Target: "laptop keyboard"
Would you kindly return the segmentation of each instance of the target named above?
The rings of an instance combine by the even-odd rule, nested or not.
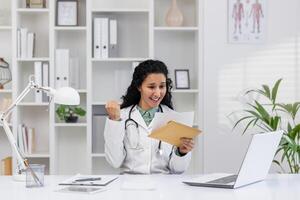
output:
[[[228,176],[221,178],[206,182],[206,183],[213,184],[227,184],[233,182],[235,182],[237,178],[237,175],[231,175],[229,176]]]

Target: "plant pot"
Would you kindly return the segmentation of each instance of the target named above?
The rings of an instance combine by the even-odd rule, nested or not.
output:
[[[70,117],[65,117],[65,122],[68,123],[76,123],[78,120],[78,116],[68,116]]]

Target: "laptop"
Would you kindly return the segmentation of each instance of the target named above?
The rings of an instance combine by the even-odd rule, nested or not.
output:
[[[223,188],[227,188],[232,189],[247,185],[261,181],[265,179],[268,173],[270,167],[284,131],[276,131],[272,132],[257,134],[253,135],[246,154],[239,170],[238,175],[233,174],[217,173],[209,174],[197,177],[192,178],[188,180],[183,181],[183,183],[193,186],[210,187]]]

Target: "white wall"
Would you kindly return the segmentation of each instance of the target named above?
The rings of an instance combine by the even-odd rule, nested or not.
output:
[[[204,172],[213,172],[217,171],[236,172],[240,165],[248,144],[250,136],[243,136],[236,130],[234,134],[231,131],[232,124],[227,116],[233,111],[239,109],[241,104],[236,100],[239,93],[244,89],[251,87],[256,87],[262,84],[273,84],[278,78],[283,77],[284,79],[281,85],[281,93],[278,100],[289,101],[299,100],[299,83],[300,33],[300,12],[300,0],[267,0],[266,26],[267,32],[266,41],[262,44],[228,44],[227,39],[227,0],[204,0],[204,53],[203,57],[204,75],[204,164]]]

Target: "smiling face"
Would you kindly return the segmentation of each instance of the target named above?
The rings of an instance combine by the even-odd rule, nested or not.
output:
[[[164,97],[166,93],[167,88],[166,87],[166,78],[164,74],[160,73],[152,73],[147,76],[144,80],[141,85],[138,89],[140,92],[141,96],[140,100],[139,105],[143,110],[148,110],[155,107],[159,106],[160,103]]]

